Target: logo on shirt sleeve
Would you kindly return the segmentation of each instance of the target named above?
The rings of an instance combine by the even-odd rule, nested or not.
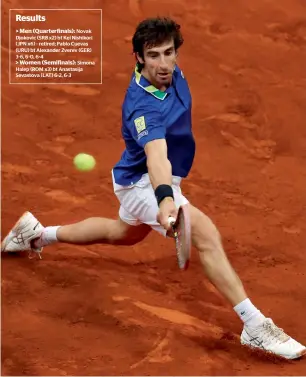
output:
[[[136,118],[134,121],[135,126],[138,134],[139,134],[146,129],[146,125],[144,116],[143,116]]]

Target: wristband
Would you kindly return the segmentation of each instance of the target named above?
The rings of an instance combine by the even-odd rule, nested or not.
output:
[[[155,191],[155,196],[157,200],[158,206],[159,206],[162,200],[166,197],[171,197],[174,199],[173,191],[171,186],[170,185],[162,184],[158,186]]]

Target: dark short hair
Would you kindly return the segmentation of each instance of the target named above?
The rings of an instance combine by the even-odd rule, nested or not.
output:
[[[157,46],[169,40],[173,39],[174,43],[175,51],[182,45],[184,41],[181,33],[181,29],[180,25],[170,18],[164,17],[157,17],[155,18],[150,18],[146,19],[139,23],[132,39],[133,49],[133,53],[138,53],[141,58],[144,58],[144,47],[152,47]]]

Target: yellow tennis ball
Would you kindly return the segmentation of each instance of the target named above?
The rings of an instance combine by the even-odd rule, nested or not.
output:
[[[74,164],[77,169],[81,171],[90,171],[95,167],[96,163],[95,158],[92,156],[88,154],[84,153],[80,153],[74,157]]]

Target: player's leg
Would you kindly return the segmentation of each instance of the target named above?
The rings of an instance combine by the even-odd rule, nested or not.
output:
[[[193,244],[199,251],[201,262],[208,277],[212,283],[218,290],[232,305],[235,311],[244,324],[243,331],[241,335],[241,343],[249,346],[263,349],[289,359],[297,358],[306,353],[306,348],[283,332],[281,329],[276,326],[270,318],[266,318],[253,304],[248,297],[241,281],[231,265],[223,248],[221,237],[216,227],[208,217],[194,206],[190,205],[190,209],[192,233],[192,240]]]
[[[24,251],[32,251],[40,253],[45,246],[58,242],[65,243],[82,245],[97,244],[132,245],[141,241],[145,238],[152,228],[149,224],[145,224],[139,220],[138,215],[143,212],[144,208],[143,204],[146,199],[146,192],[139,187],[123,187],[116,185],[113,180],[115,194],[120,202],[119,217],[117,220],[101,217],[92,217],[73,224],[57,226],[49,226],[45,227],[29,212],[24,213],[9,233],[2,242],[1,249],[2,252]]]
[[[146,224],[141,224],[134,226],[125,222],[120,218],[115,220],[101,217],[92,217],[76,223],[59,227],[57,231],[57,238],[59,242],[66,243],[83,245],[98,244],[127,245],[133,245],[143,240],[152,229]]]
[[[231,265],[223,248],[221,237],[216,227],[211,220],[211,219],[198,209],[190,204],[190,210],[192,233],[192,243],[199,251],[200,258],[206,274],[210,280],[222,294],[226,297],[233,306],[238,304],[247,298],[247,295],[244,289],[243,284]]]
[[[135,244],[143,240],[152,229],[147,225],[143,224],[132,225],[125,222],[120,218],[115,220],[101,217],[93,217],[73,224],[60,226],[50,226],[44,227],[30,212],[26,212],[20,218],[12,229],[2,242],[1,249],[2,252],[34,251],[40,253],[45,246],[59,242],[64,243],[83,245],[96,244],[131,245]]]

